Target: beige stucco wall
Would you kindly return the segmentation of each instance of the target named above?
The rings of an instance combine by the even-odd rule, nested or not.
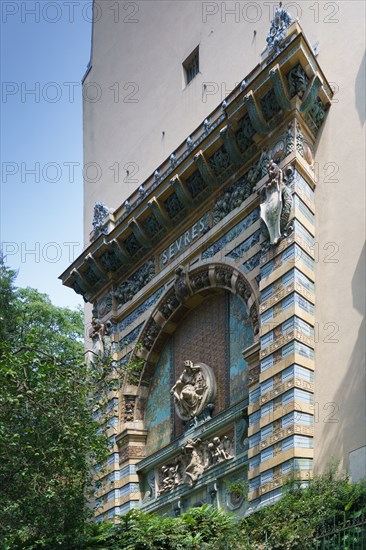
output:
[[[126,3],[121,1],[118,22],[114,22],[116,0],[102,0],[99,20],[94,27],[92,67],[84,82],[89,97],[95,92],[94,82],[103,96],[96,102],[84,101],[84,164],[97,163],[102,177],[95,183],[85,181],[85,241],[88,242],[94,203],[101,200],[113,208],[119,206],[202,121],[235,85],[252,70],[259,61],[270,24],[270,12],[278,2],[217,2],[149,0]],[[365,446],[365,386],[363,313],[364,309],[364,255],[365,125],[365,78],[364,74],[365,6],[362,1],[314,2],[284,2],[293,16],[301,15],[300,22],[311,44],[319,42],[319,62],[329,81],[335,83],[335,99],[319,137],[316,158],[319,168],[319,181],[316,194],[318,259],[316,266],[316,314],[319,338],[316,353],[316,394],[315,466],[320,471],[332,456],[348,468],[349,453]],[[182,62],[199,43],[200,47],[200,73],[186,88],[183,84]],[[134,183],[122,182],[126,175],[123,167],[129,163],[130,176],[139,180]],[[114,176],[116,162],[120,166],[119,182],[114,182]],[[236,9],[236,15],[225,13],[225,5],[227,10]],[[119,97],[116,96],[115,82],[119,82]],[[204,94],[204,82],[209,93]],[[327,342],[333,338],[339,342]]]

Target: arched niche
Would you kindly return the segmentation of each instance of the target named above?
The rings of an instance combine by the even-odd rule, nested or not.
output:
[[[247,374],[242,352],[258,338],[258,310],[256,294],[250,283],[236,267],[226,264],[199,264],[189,271],[181,267],[177,268],[174,282],[156,305],[141,334],[135,352],[145,362],[136,393],[135,420],[144,421],[147,432],[147,455],[155,451],[183,433],[185,426],[176,413],[170,390],[183,369],[183,361],[190,358],[193,362],[205,362],[214,370],[218,387],[215,403],[214,416],[247,397]],[[150,445],[149,439],[155,437],[155,445]],[[126,394],[130,393],[126,385]]]

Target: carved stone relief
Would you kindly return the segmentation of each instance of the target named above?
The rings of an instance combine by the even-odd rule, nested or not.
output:
[[[108,207],[102,202],[97,202],[94,207],[93,215],[93,219],[92,223],[94,232],[93,234],[93,238],[98,237],[100,233],[107,233],[106,229],[103,229],[104,219],[109,215],[110,211]]]
[[[103,323],[97,318],[93,316],[91,324],[91,328],[89,332],[89,336],[92,340],[93,344],[92,350],[94,355],[101,358],[106,356],[110,354],[112,345],[111,340],[112,328],[112,324],[109,320],[105,323]]]
[[[163,493],[173,490],[182,485],[186,485],[193,487],[203,472],[230,459],[234,458],[233,441],[233,434],[229,434],[220,437],[216,436],[209,440],[203,441],[199,438],[193,439],[189,439],[181,451],[172,462],[165,464],[159,468],[156,475],[158,490],[158,496]]]
[[[131,277],[121,284],[118,287],[114,293],[114,296],[117,300],[119,304],[124,304],[133,298],[135,294],[151,281],[155,275],[155,264],[153,260],[148,260],[141,268],[134,273]]]
[[[174,398],[175,409],[178,415],[182,420],[187,421],[196,417],[214,400],[216,393],[216,381],[212,369],[203,363],[194,364],[189,359],[184,362],[184,369],[180,376],[172,387],[171,392]]]
[[[269,180],[265,185],[261,193],[261,206],[260,204],[261,217],[264,222],[269,234],[270,244],[273,245],[278,243],[280,239],[288,221],[291,209],[292,202],[292,198],[283,181],[283,175],[282,171],[272,159],[268,165]]]
[[[132,422],[134,419],[136,401],[134,396],[132,397],[133,396],[127,398],[125,398],[123,406],[123,422]]]

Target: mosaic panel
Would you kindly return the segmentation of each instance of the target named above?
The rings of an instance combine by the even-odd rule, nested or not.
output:
[[[170,374],[172,358],[172,343],[170,340],[165,347],[158,362],[151,384],[149,395],[145,412],[145,425],[148,432],[146,447],[146,451],[148,455],[154,452],[170,442],[171,428],[171,415]]]
[[[124,330],[128,326],[143,313],[152,305],[156,303],[164,291],[164,287],[162,287],[153,294],[139,306],[130,314],[121,321],[118,326],[118,330],[120,331]]]
[[[261,234],[261,229],[256,230],[251,236],[235,248],[228,254],[226,256],[237,260],[242,258],[250,248],[259,242]]]
[[[120,340],[120,349],[122,349],[127,345],[137,340],[141,330],[144,323],[142,323],[139,325]]]
[[[242,264],[241,269],[246,273],[250,272],[251,271],[256,267],[258,266],[260,261],[261,255],[261,251],[254,255],[247,261]],[[263,272],[262,275],[263,277]]]
[[[226,245],[237,237],[258,219],[260,215],[259,208],[255,208],[255,209],[229,231],[226,233],[218,240],[202,252],[202,259],[206,259],[214,256],[218,252],[223,249]]]
[[[174,335],[174,347],[175,381],[183,370],[183,362],[188,359],[194,362],[203,362],[212,368],[215,374],[217,385],[217,392],[213,416],[225,409],[227,402],[228,379],[226,366],[228,362],[227,341],[226,335],[228,331],[227,323],[228,319],[227,310],[228,293],[223,293],[210,297],[197,307],[184,319],[180,323]],[[175,437],[183,432],[184,427],[181,420],[175,415]]]
[[[153,213],[152,215],[148,216],[142,223],[144,229],[148,236],[153,239],[158,237],[161,233],[166,232],[157,219]]]
[[[298,208],[311,223],[314,224],[314,215],[310,210],[297,195],[294,195],[294,203],[296,208]]]
[[[242,352],[253,343],[253,332],[246,305],[241,299],[234,295],[229,295],[229,346],[230,368],[230,403],[231,405],[248,396],[247,377],[247,364],[242,356]]]

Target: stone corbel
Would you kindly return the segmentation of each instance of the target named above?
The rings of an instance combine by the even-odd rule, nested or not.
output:
[[[212,188],[216,186],[218,182],[213,172],[207,162],[204,156],[202,151],[199,151],[194,157],[194,161],[196,164],[202,178],[208,186]]]
[[[244,103],[247,107],[249,117],[252,124],[257,133],[261,135],[265,135],[269,132],[269,128],[263,116],[252,91],[250,91],[244,98]]]
[[[270,77],[272,81],[275,94],[277,100],[282,110],[286,112],[291,109],[291,103],[288,95],[287,86],[283,78],[278,63],[270,71]]]
[[[315,74],[307,90],[303,99],[302,104],[300,108],[300,112],[304,114],[308,113],[312,108],[318,96],[318,92],[320,87],[322,86],[322,82],[318,74]]]
[[[73,269],[71,273],[71,276],[74,280],[74,285],[76,284],[76,288],[73,286],[74,289],[77,293],[82,295],[85,301],[91,301],[91,297],[92,297],[94,293],[91,286],[89,284],[78,270],[74,269]],[[77,290],[75,289],[77,288],[79,289]]]
[[[175,175],[170,181],[170,183],[182,204],[190,210],[193,206],[192,198],[191,197],[185,186],[179,176],[180,175]]]
[[[151,241],[136,219],[132,218],[128,223],[128,225],[132,231],[132,232],[138,241],[143,247],[148,249],[152,247],[152,245]]]
[[[104,272],[99,267],[94,257],[90,254],[88,254],[85,259],[85,261],[89,266],[98,278],[102,281],[106,281],[107,277]]]
[[[237,145],[234,133],[232,129],[231,125],[227,125],[220,130],[220,135],[223,140],[231,160],[233,164],[237,166],[242,163],[241,153]]]
[[[129,264],[132,263],[132,258],[122,243],[119,243],[117,239],[115,239],[111,241],[112,248],[113,250],[121,261],[123,263]]]
[[[158,221],[164,228],[169,229],[172,227],[172,223],[168,216],[161,207],[156,197],[153,197],[148,203],[148,204],[152,211]]]

